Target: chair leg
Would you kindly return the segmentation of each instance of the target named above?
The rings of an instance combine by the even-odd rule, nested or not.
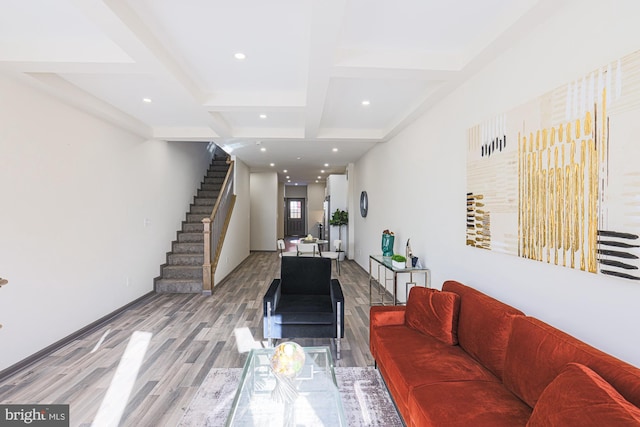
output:
[[[272,312],[271,302],[267,302],[267,340],[268,346],[269,348],[273,347],[272,330],[271,312]]]
[[[339,361],[340,357],[340,341],[342,329],[341,318],[341,310],[342,304],[339,302],[337,302],[337,327],[336,344],[336,348],[337,358]]]

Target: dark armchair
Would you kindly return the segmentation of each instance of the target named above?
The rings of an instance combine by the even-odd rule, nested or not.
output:
[[[263,328],[263,334],[271,347],[273,339],[286,338],[335,338],[337,358],[340,359],[340,338],[344,338],[344,298],[340,284],[337,279],[331,279],[331,260],[326,258],[310,257],[282,257],[281,262],[281,278],[273,280],[263,300],[264,311]]]

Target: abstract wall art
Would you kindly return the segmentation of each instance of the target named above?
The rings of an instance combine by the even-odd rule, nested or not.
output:
[[[519,107],[474,126],[468,130],[466,216],[466,245],[511,254],[530,259],[594,273],[640,281],[640,50],[607,64]]]

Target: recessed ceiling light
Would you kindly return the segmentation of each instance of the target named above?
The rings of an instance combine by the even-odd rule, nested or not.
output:
[[[289,171],[285,169],[284,168],[283,173],[287,173]]]
[[[298,183],[296,181],[295,186],[298,186]]]
[[[320,181],[316,180],[315,183],[318,183]]]
[[[330,164],[326,163],[325,162],[324,167],[329,167],[329,165]]]
[[[324,173],[325,173],[325,170],[322,170],[319,172]]]
[[[338,150],[338,148],[333,148],[332,150],[333,152],[337,152]]]
[[[287,182],[290,183],[291,181],[292,180],[288,179]]]
[[[275,166],[275,163],[270,163],[270,166],[273,167]]]
[[[300,160],[302,159],[302,157],[298,157],[295,159]]]
[[[321,179],[323,177],[319,176],[318,175],[317,179]]]
[[[234,54],[234,58],[238,60],[243,60],[247,57],[246,56],[245,54],[241,52],[238,52]]]
[[[264,147],[263,146],[260,150],[260,151],[265,152],[266,152],[266,148]]]
[[[146,103],[150,103],[153,101],[149,98],[143,98],[142,101]]]
[[[258,116],[262,119],[266,119],[267,117],[267,115],[265,114],[261,114]]]
[[[368,106],[370,105],[370,101],[368,100],[364,100],[361,102],[362,106]]]

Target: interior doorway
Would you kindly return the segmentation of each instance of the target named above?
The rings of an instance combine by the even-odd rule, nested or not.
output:
[[[285,198],[285,236],[302,236],[306,235],[306,200],[303,198]]]

